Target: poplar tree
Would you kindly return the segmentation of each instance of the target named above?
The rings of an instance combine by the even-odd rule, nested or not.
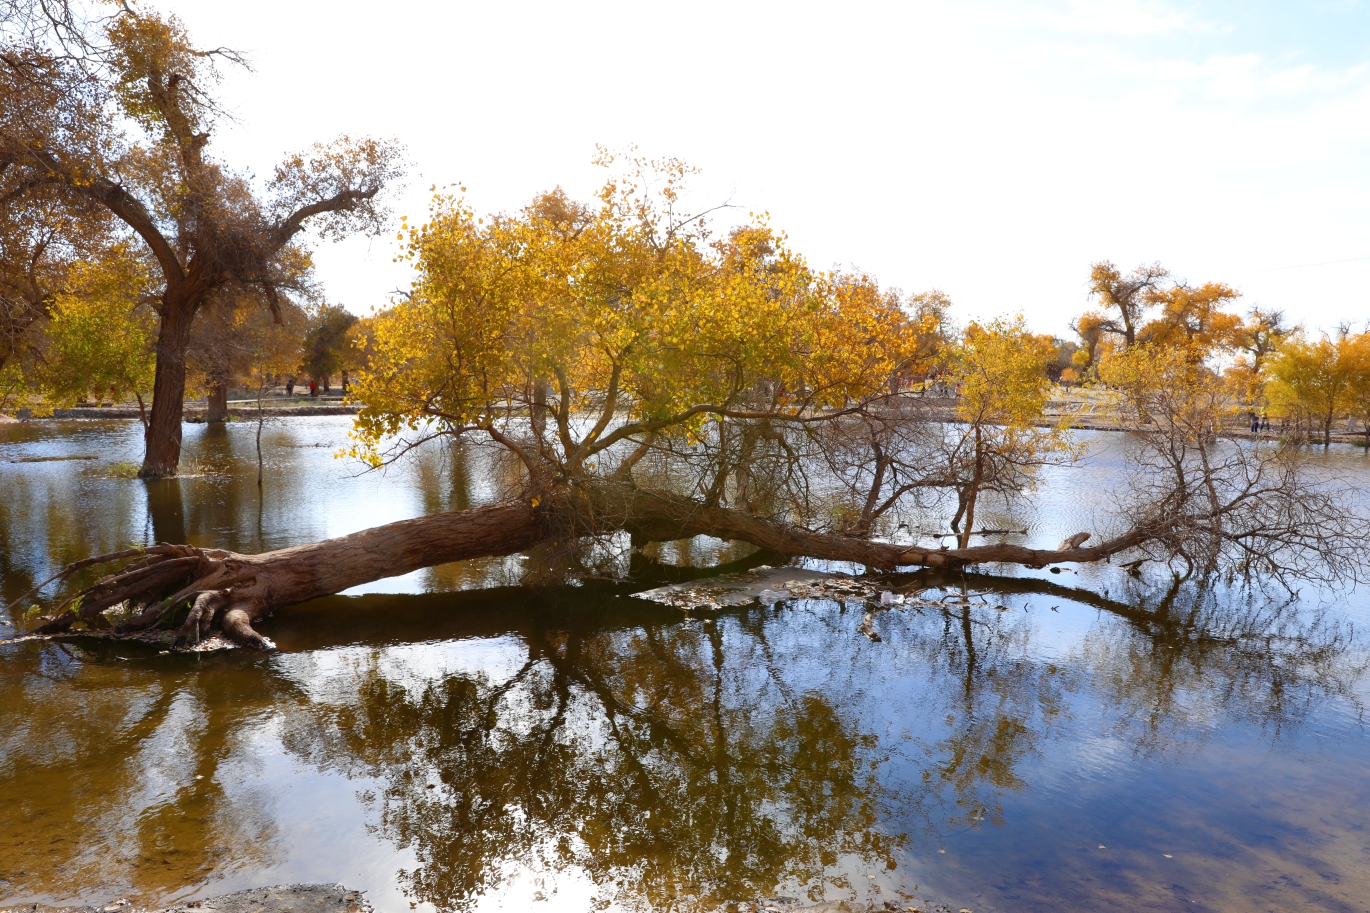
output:
[[[263,185],[211,155],[211,140],[226,116],[215,95],[225,66],[246,66],[242,56],[231,50],[195,44],[178,18],[120,4],[106,17],[62,0],[2,0],[3,39],[0,54],[0,209],[52,207],[71,218],[43,220],[43,227],[78,234],[94,212],[111,221],[115,235],[137,242],[154,270],[155,283],[149,294],[158,321],[155,376],[142,476],[174,475],[179,462],[188,350],[197,313],[213,296],[236,289],[256,291],[278,317],[282,263],[295,260],[307,227],[323,240],[382,231],[388,218],[381,191],[400,174],[401,154],[395,142],[345,137],[287,156]]]

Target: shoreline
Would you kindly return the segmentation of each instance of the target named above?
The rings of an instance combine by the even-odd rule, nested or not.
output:
[[[0,913],[375,913],[375,908],[364,896],[366,891],[350,889],[339,883],[296,883],[261,887],[198,899],[187,899],[156,908],[139,905],[124,899],[75,907],[55,907],[30,903],[0,906]],[[807,903],[790,897],[744,901],[728,900],[719,905],[720,910],[732,909],[738,913],[759,913],[763,910],[774,910],[778,913],[879,913],[892,909],[921,910],[935,906],[928,902],[918,902],[907,898],[900,904],[864,902],[853,899]]]
[[[1048,404],[1042,419],[1032,424],[1037,427],[1054,427],[1064,423],[1072,430],[1104,431],[1125,433],[1134,430],[1108,415],[1082,407],[1082,402],[1054,400]],[[340,397],[294,397],[287,401],[282,397],[262,400],[262,413],[265,418],[352,415],[358,414],[362,408],[359,404],[346,402]],[[136,404],[120,404],[109,406],[78,406],[67,409],[56,409],[51,416],[25,416],[22,409],[17,417],[0,413],[0,423],[114,419],[140,420],[140,412]],[[230,401],[228,412],[229,422],[253,422],[258,416],[256,400]],[[1238,426],[1221,430],[1220,437],[1236,440],[1279,442],[1279,431],[1253,433]],[[187,401],[184,408],[183,424],[205,424],[208,407],[204,402]],[[1365,447],[1366,432],[1341,430],[1331,432],[1330,443]],[[931,410],[941,421],[955,421],[954,402],[931,404]],[[1303,443],[1307,446],[1319,446],[1323,441],[1316,435]]]
[[[262,413],[268,418],[279,416],[352,415],[360,412],[360,405],[345,402],[339,398],[306,400],[262,400]],[[19,422],[39,422],[63,420],[140,419],[142,414],[136,404],[121,404],[112,406],[78,406],[66,409],[55,409],[50,416],[25,416],[22,409],[18,416],[0,416],[0,421]],[[251,421],[257,418],[257,403],[253,401],[231,401],[228,411],[230,421]],[[186,402],[183,412],[183,423],[205,424],[208,405],[202,402]]]
[[[156,908],[136,904],[124,899],[75,907],[53,907],[42,904],[0,905],[0,913],[100,913],[230,913],[374,913],[373,906],[364,899],[364,891],[349,889],[339,883],[297,883],[262,887],[198,899],[189,899]]]

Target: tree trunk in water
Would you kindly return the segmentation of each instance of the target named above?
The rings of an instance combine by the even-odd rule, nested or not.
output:
[[[975,512],[978,495],[978,489],[973,486],[970,491],[964,517],[965,527],[961,534],[959,547],[964,548],[968,547],[973,531],[973,524],[975,520]]]
[[[965,504],[965,528],[960,538],[960,545],[963,549],[969,546],[970,539],[972,534],[979,488],[983,478],[983,451],[981,431],[978,425],[975,430],[975,467]]]
[[[882,448],[877,444],[873,444],[873,451],[875,458],[875,468],[873,472],[871,484],[858,522],[852,530],[853,535],[868,535],[873,525],[875,512],[883,487],[884,477],[890,462],[885,457]]]
[[[179,464],[182,436],[182,423],[186,373],[186,353],[194,312],[185,302],[168,302],[161,321],[156,350],[156,364],[152,404],[145,436],[146,451],[140,477],[153,478],[175,475]]]
[[[260,491],[263,483],[263,460],[261,444],[262,431],[264,419],[262,397],[265,380],[259,381],[257,395],[257,424],[255,441],[256,445],[257,465],[257,485]]]
[[[890,571],[899,566],[954,568],[982,562],[1009,562],[1038,568],[1057,561],[1095,562],[1144,541],[1145,533],[1132,532],[1090,548],[1039,550],[1004,544],[934,551],[803,529],[735,509],[711,507],[678,495],[612,482],[595,482],[548,494],[537,509],[526,499],[472,510],[447,512],[384,525],[339,538],[252,555],[180,545],[160,545],[80,562],[66,570],[133,557],[134,563],[73,596],[31,633],[42,636],[68,631],[78,620],[99,627],[103,611],[122,602],[136,613],[106,634],[133,634],[153,628],[177,628],[182,645],[195,644],[217,628],[244,645],[270,647],[251,627],[276,609],[342,591],[358,585],[449,562],[519,553],[543,542],[626,531],[634,542],[668,541],[702,535],[747,542],[780,554],[849,562]],[[178,612],[192,600],[197,608],[180,624]]]
[[[215,380],[210,385],[207,394],[207,422],[224,422],[228,420],[227,386],[223,381]]]

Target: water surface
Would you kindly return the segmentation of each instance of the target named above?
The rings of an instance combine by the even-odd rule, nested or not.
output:
[[[184,657],[131,646],[52,644],[0,648],[0,904],[68,904],[126,897],[154,903],[288,881],[339,881],[364,889],[381,910],[714,909],[722,902],[781,896],[982,910],[1370,910],[1370,744],[1361,715],[1367,695],[1364,594],[1202,589],[1161,577],[1135,581],[1115,569],[891,578],[889,585],[945,600],[940,608],[883,612],[877,643],[857,633],[866,606],[806,599],[694,618],[630,598],[631,587],[518,588],[519,558],[433,568],[286,611],[261,626],[281,651]],[[180,540],[253,552],[345,533],[384,521],[487,502],[501,494],[500,469],[482,455],[435,448],[379,477],[333,458],[349,427],[345,418],[305,418],[265,428],[266,484],[257,492],[253,427],[187,426],[188,478],[152,483],[110,477],[110,466],[140,457],[137,423],[79,422],[0,425],[0,586],[9,600],[70,560],[139,543]],[[1087,468],[1053,472],[1034,504],[984,524],[1028,529],[1032,545],[1102,523],[1126,441],[1099,435]],[[672,560],[746,560],[745,552],[697,543],[663,552]],[[1370,474],[1361,451],[1335,448],[1322,458],[1342,471]]]

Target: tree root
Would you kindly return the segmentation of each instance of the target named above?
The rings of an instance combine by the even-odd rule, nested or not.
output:
[[[60,601],[35,629],[13,640],[61,637],[97,637],[160,642],[178,650],[199,650],[218,633],[234,645],[271,650],[276,646],[253,627],[275,609],[339,592],[360,584],[451,561],[511,554],[527,550],[547,537],[545,520],[525,501],[484,508],[426,516],[374,528],[338,538],[253,555],[167,544],[97,556],[72,564],[8,606],[11,618],[23,604],[51,583],[64,581],[80,569],[133,558],[130,564]]]
[[[252,628],[250,615],[245,609],[236,607],[225,612],[222,622],[222,627],[225,633],[236,642],[245,647],[252,647],[263,650],[275,650],[275,644],[269,639],[262,636]]]

